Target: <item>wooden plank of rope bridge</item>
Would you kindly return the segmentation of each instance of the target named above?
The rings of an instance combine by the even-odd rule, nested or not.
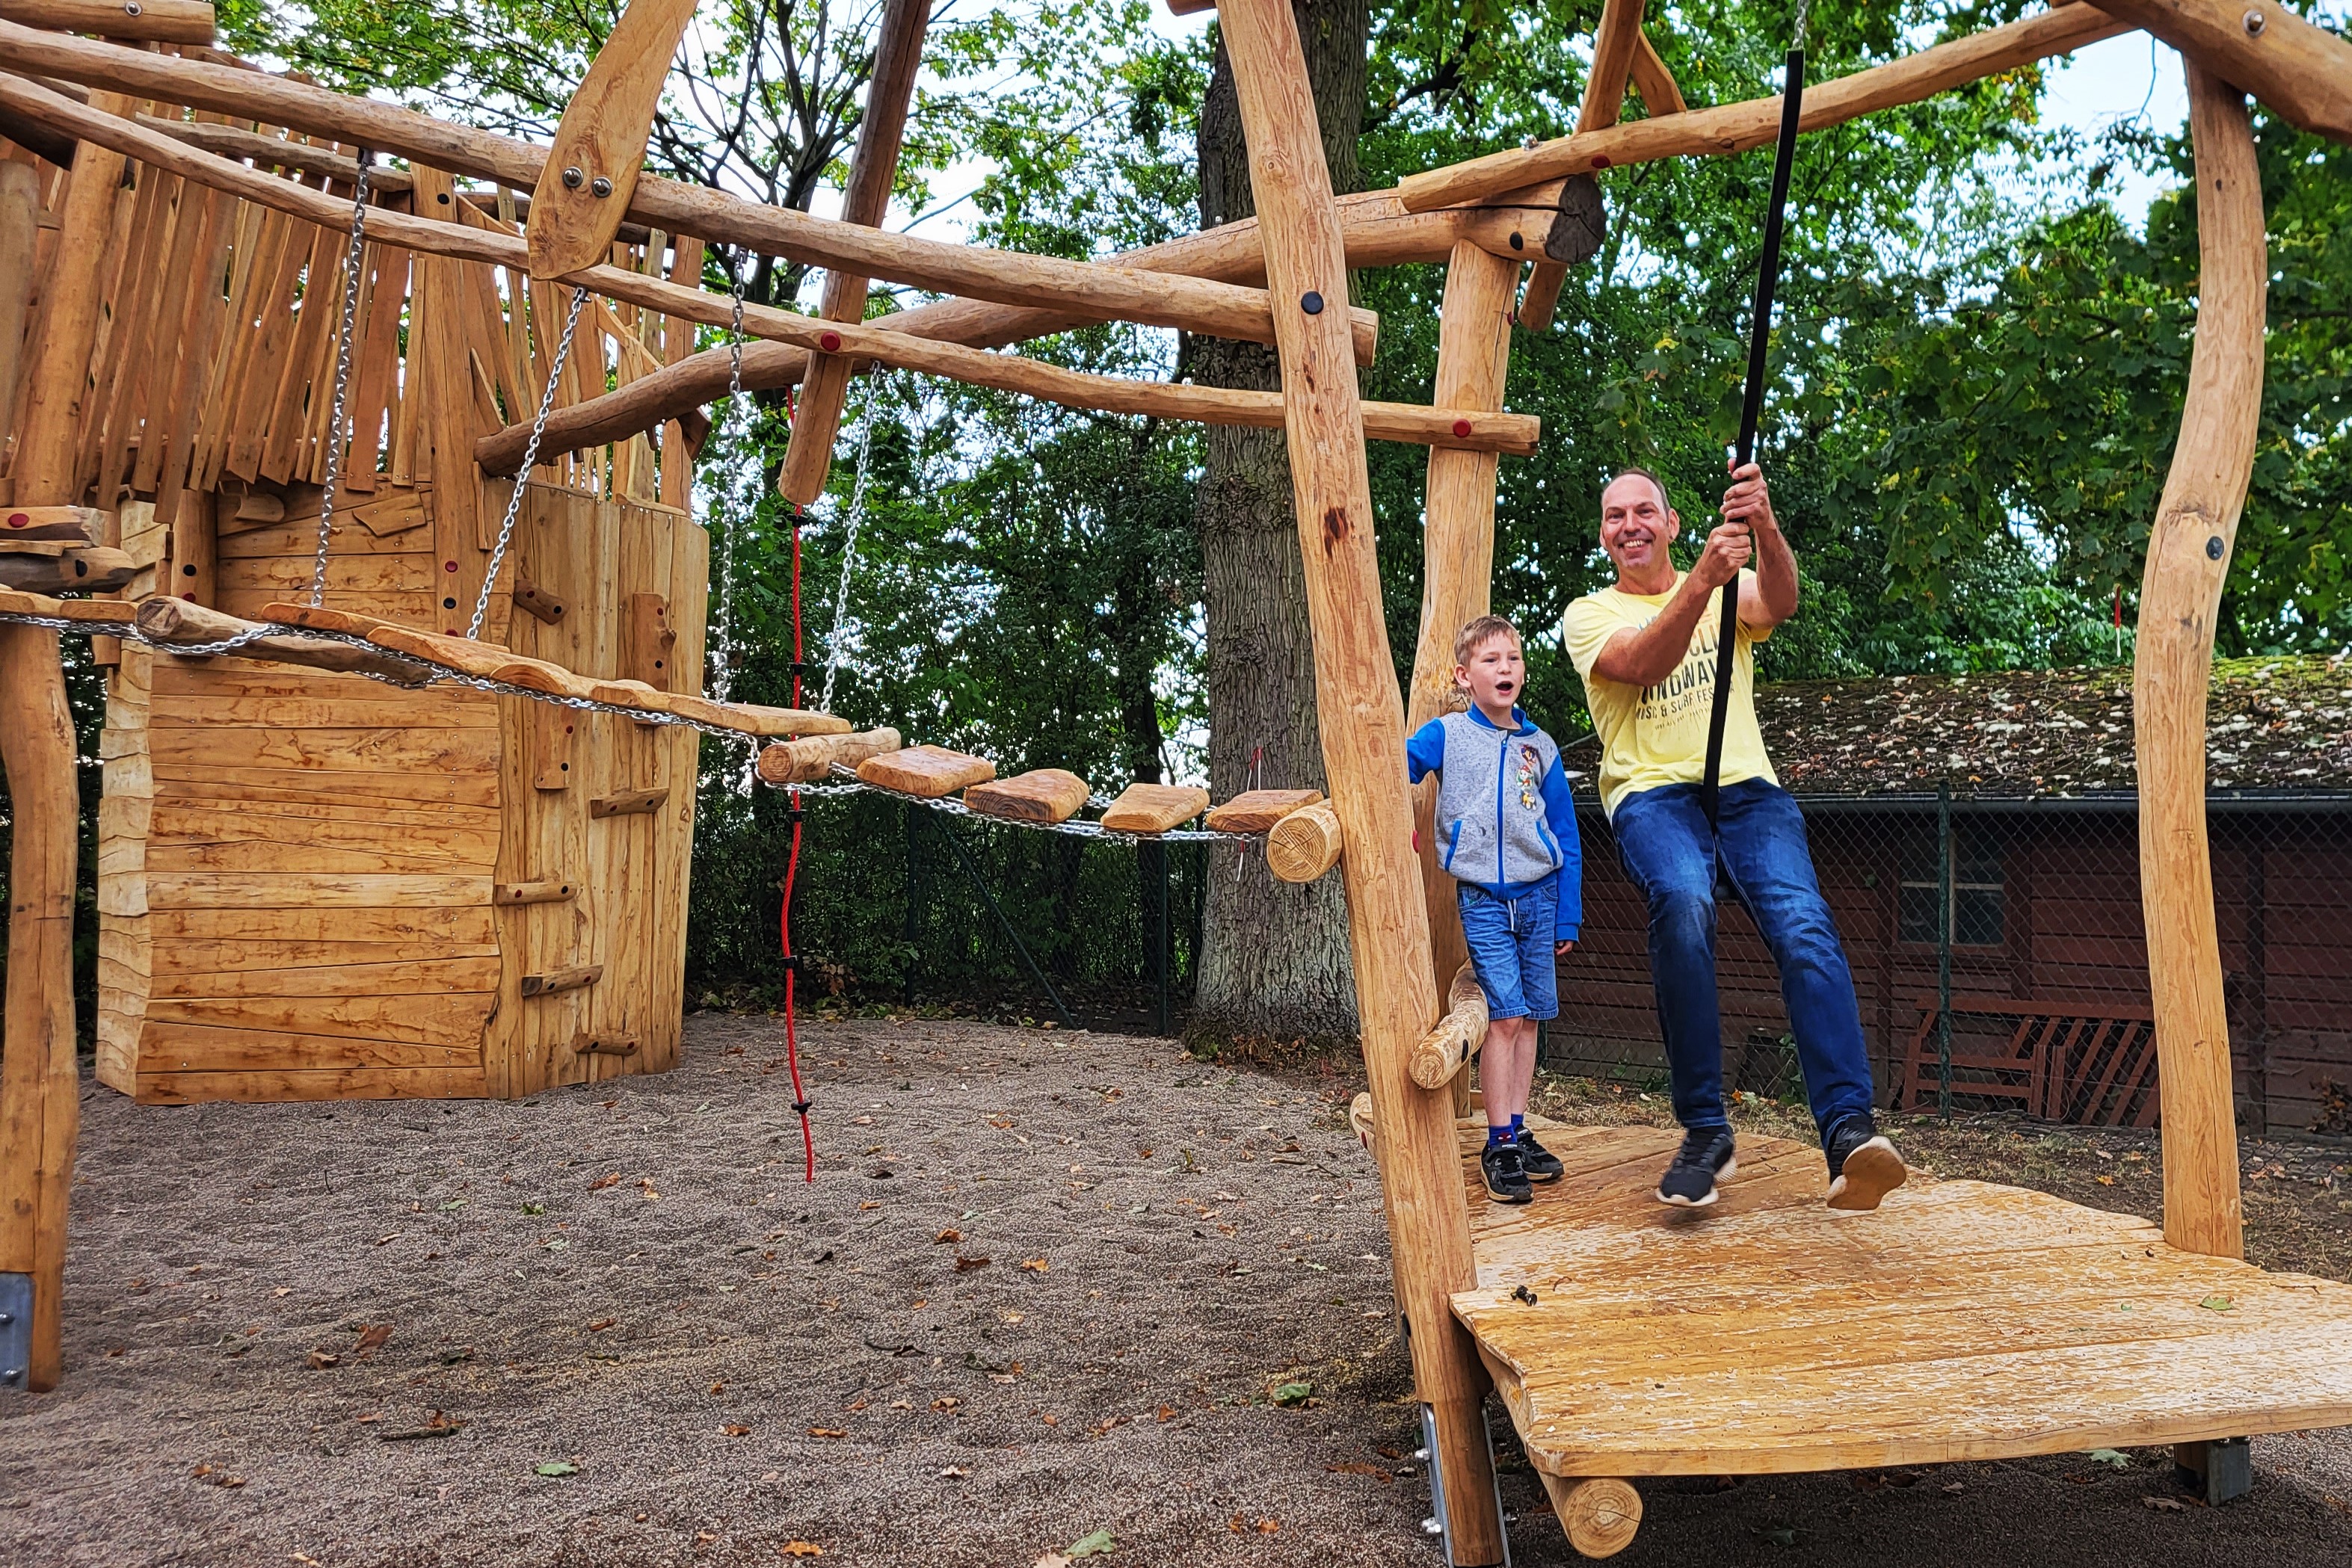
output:
[[[1347,299],[1347,256],[1290,0],[1223,0],[1219,18],[1234,70],[1276,319],[1289,455],[1316,659],[1318,720],[1332,803],[1349,847],[1344,867],[1351,952],[1367,1071],[1385,1157],[1380,1168],[1391,1230],[1397,1299],[1409,1326],[1417,1396],[1431,1407],[1437,1437],[1432,1459],[1444,1480],[1452,1562],[1465,1567],[1502,1563],[1506,1552],[1481,1403],[1486,1380],[1469,1338],[1450,1312],[1449,1296],[1475,1277],[1460,1173],[1449,1145],[1450,1103],[1412,1083],[1405,1057],[1438,1010],[1427,959],[1429,933],[1412,849],[1412,810],[1405,784],[1403,714],[1383,617],[1362,413],[1339,319],[1321,304]]]
[[[567,105],[534,189],[527,227],[530,277],[549,280],[604,259],[629,207],[669,66],[697,7],[697,0],[631,0],[599,49],[587,74]]]
[[[1597,131],[1618,123],[1630,75],[1644,44],[1643,20],[1644,0],[1607,0],[1595,31],[1592,61],[1575,130],[1578,134]],[[1569,268],[1566,263],[1543,257],[1535,262],[1518,311],[1518,323],[1533,333],[1548,330]],[[1653,118],[1664,111],[1652,108]]]
[[[756,768],[762,781],[779,786],[824,780],[836,765],[855,768],[870,758],[896,751],[901,747],[901,736],[895,728],[882,727],[866,731],[786,741],[761,748]]]
[[[846,223],[878,228],[883,222],[897,172],[929,18],[930,0],[887,0],[877,26],[878,42],[840,217]],[[842,356],[821,352],[812,356],[790,430],[788,446],[777,484],[784,497],[804,505],[817,499],[824,487],[851,372],[851,362]],[[868,277],[835,267],[828,273],[819,314],[827,320],[854,322],[863,320],[868,294]]]
[[[1493,456],[1433,447],[1427,469],[1423,540],[1423,593],[1412,670],[1406,692],[1409,732],[1463,701],[1453,682],[1454,639],[1463,626],[1490,610],[1498,460]],[[1500,408],[1507,384],[1513,297],[1520,265],[1465,243],[1456,245],[1449,261],[1442,308],[1435,392],[1450,402]],[[1431,938],[1432,979],[1454,973],[1467,958],[1454,881],[1439,862],[1434,821],[1438,778],[1431,776],[1413,788],[1414,839]],[[1465,1109],[1469,1085],[1466,1074],[1449,1090],[1457,1114]]]
[[[65,695],[58,635],[53,629],[0,624],[0,767],[5,767],[12,813],[7,962],[0,1051],[0,1270],[31,1276],[32,1313],[23,1388],[53,1390],[61,1375],[61,1288],[79,1103],[71,929],[79,840],[75,734]],[[99,324],[101,281],[95,267],[75,265],[61,245],[42,286],[44,324],[18,410],[12,501],[26,506],[72,505],[81,500],[75,475],[77,400],[84,389]],[[125,160],[107,150],[79,148],[59,214],[64,235],[98,235],[110,230]],[[108,118],[130,111],[129,101],[104,93],[93,95],[92,110]],[[7,249],[31,254],[23,239]]]
[[[993,762],[930,745],[874,755],[857,764],[857,777],[867,784],[928,799],[938,799],[994,778],[995,768]]]
[[[2283,5],[2241,4],[2239,0],[2100,0],[2101,7],[2171,45],[2198,68],[2248,92],[2302,129],[2343,142],[2352,142],[2352,42],[2305,19]]]
[[[972,785],[964,790],[962,799],[967,808],[977,813],[1031,822],[1057,823],[1066,821],[1086,804],[1092,791],[1086,779],[1066,769],[1045,768],[1026,772],[1012,779]]]
[[[2200,308],[2180,430],[2148,544],[2135,667],[2134,702],[2140,800],[2141,879],[2158,1057],[2167,1240],[2186,1250],[2231,1257],[2242,1255],[2241,1201],[2228,1024],[2205,817],[2206,706],[2218,605],[2255,454],[2263,376],[2267,253],[2259,172],[2245,105],[2240,92],[2193,63],[2188,72],[2199,196]]]
[[[1323,801],[1322,791],[1309,789],[1262,789],[1245,791],[1209,811],[1203,825],[1212,831],[1251,833],[1266,831],[1289,814]]]
[[[1266,834],[1266,865],[1277,880],[1294,883],[1312,883],[1329,872],[1343,858],[1344,840],[1339,816],[1329,802],[1320,802],[1283,817]]]
[[[1407,211],[1423,211],[1486,199],[1555,178],[1675,155],[1726,155],[1765,144],[1777,135],[1780,100],[1778,96],[1628,123],[1496,153],[1408,177],[1398,185],[1398,197]],[[2130,30],[2132,26],[2079,0],[1999,27],[1936,46],[1877,67],[1806,89],[1801,128],[1813,131],[1884,109],[1916,102],[1944,90]]]
[[[1487,1004],[1473,967],[1465,958],[1456,969],[1448,994],[1448,1011],[1413,1048],[1409,1067],[1414,1082],[1425,1089],[1435,1089],[1454,1080],[1482,1043],[1489,1020]]]
[[[96,34],[119,40],[211,46],[215,41],[215,6],[206,0],[139,0],[133,5],[121,0],[0,0],[0,19],[33,27]]]
[[[1124,833],[1152,835],[1174,830],[1206,810],[1211,802],[1208,790],[1195,787],[1140,782],[1129,785],[1098,820],[1105,829]]]
[[[346,643],[272,633],[238,648],[233,656],[298,665],[331,672],[376,675],[410,686],[425,685],[431,674],[414,665]],[[123,608],[134,610],[139,636],[160,646],[215,644],[259,629],[262,624],[169,596],[157,596]]]

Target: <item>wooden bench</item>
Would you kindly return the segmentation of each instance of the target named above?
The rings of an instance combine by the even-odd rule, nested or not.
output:
[[[2049,1000],[1955,996],[1950,999],[1955,1038],[1950,1061],[1953,1093],[2012,1102],[2030,1117],[2086,1124],[2155,1126],[2158,1114],[2156,1052],[2150,1008],[2105,999]],[[1896,1110],[1936,1106],[1940,1086],[1937,1036],[1941,1009],[1933,995],[1917,998],[1920,1020],[1911,1039],[1894,1101]],[[1963,1019],[1989,1021],[2006,1041],[1989,1048],[1984,1029],[1959,1030]]]

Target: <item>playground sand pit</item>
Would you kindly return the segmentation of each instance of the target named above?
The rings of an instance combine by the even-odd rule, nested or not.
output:
[[[1078,1546],[1077,1563],[1440,1563],[1419,1523],[1429,1504],[1389,1301],[1380,1197],[1371,1165],[1343,1124],[1352,1077],[1203,1064],[1166,1040],[919,1020],[817,1024],[803,1039],[818,1113],[819,1183],[805,1187],[777,1019],[698,1015],[677,1073],[545,1093],[530,1102],[142,1108],[87,1084],[68,1288],[66,1386],[37,1400],[0,1395],[0,1561],[14,1564],[770,1564],[789,1561],[1031,1566]],[[2261,1441],[2256,1495],[2222,1511],[2181,1504],[2153,1452],[1854,1475],[1644,1483],[1648,1521],[1622,1562],[2135,1564],[2153,1560],[2341,1568],[2352,1531],[2352,1442],[2333,1435]],[[1520,1563],[1572,1561],[1507,1436],[1500,1457]]]

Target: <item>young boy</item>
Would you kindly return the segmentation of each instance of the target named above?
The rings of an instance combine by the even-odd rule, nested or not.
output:
[[[1555,743],[1514,705],[1524,687],[1525,664],[1520,637],[1508,620],[1488,614],[1469,622],[1455,638],[1454,684],[1470,696],[1470,709],[1435,718],[1411,737],[1407,749],[1410,778],[1415,783],[1433,771],[1441,775],[1433,821],[1440,862],[1458,882],[1459,905],[1471,960],[1490,1011],[1479,1076],[1490,1128],[1481,1167],[1492,1199],[1512,1205],[1531,1200],[1530,1181],[1557,1181],[1564,1168],[1523,1125],[1535,1063],[1537,1023],[1558,1016],[1555,961],[1574,946],[1581,918],[1581,851],[1570,791]]]

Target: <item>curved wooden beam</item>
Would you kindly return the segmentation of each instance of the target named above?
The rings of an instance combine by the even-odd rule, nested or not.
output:
[[[1406,178],[1397,189],[1404,208],[1417,213],[1486,199],[1548,180],[1680,154],[1725,155],[1762,145],[1775,139],[1780,110],[1779,96],[1637,121],[1492,154]],[[2076,2],[1806,89],[1801,129],[1817,130],[1884,109],[1916,102],[1936,93],[2129,30],[2132,26],[2089,5]]]
[[[2206,713],[2216,614],[2254,456],[2263,379],[2267,255],[2259,172],[2245,103],[2240,91],[2193,65],[2188,68],[2200,257],[2198,322],[2180,431],[2149,542],[2140,604],[2134,693],[2140,795],[2141,882],[2159,1070],[2166,1240],[2182,1250],[2237,1258],[2243,1249],[2230,1047],[2205,813]]]
[[[607,260],[644,164],[645,152],[669,67],[698,0],[630,0],[566,107],[535,187],[526,233],[532,277],[544,280]]]
[[[2203,69],[2252,95],[2302,130],[2352,144],[2352,42],[2316,26],[2273,0],[2100,0],[2100,6],[2171,45]]]

